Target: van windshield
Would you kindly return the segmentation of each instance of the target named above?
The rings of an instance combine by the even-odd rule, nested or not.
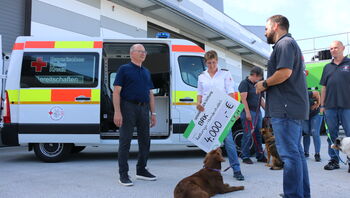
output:
[[[204,58],[199,56],[179,56],[178,61],[180,69],[181,75],[183,82],[193,87],[197,87],[198,77],[205,69]]]

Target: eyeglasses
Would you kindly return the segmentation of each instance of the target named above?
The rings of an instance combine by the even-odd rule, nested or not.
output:
[[[133,50],[133,51],[144,54],[147,54],[147,51],[139,50]]]

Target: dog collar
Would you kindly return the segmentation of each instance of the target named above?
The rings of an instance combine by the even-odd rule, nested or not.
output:
[[[222,172],[221,171],[220,169],[215,169],[203,166],[203,168],[207,169],[218,172]]]

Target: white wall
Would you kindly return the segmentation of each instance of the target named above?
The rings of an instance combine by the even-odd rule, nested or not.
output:
[[[80,16],[86,17],[86,20],[96,25],[96,19],[101,23],[95,28],[100,28],[97,36],[106,37],[131,38],[135,35],[142,35],[143,32],[147,32],[147,23],[148,21],[185,36],[203,43],[205,43],[206,50],[210,50],[212,49],[217,51],[219,56],[219,66],[230,71],[235,82],[235,88],[237,89],[239,84],[242,79],[242,74],[241,70],[242,66],[242,58],[235,54],[217,46],[212,43],[208,42],[182,31],[182,30],[136,12],[107,0],[100,0],[100,8],[95,7],[75,0],[62,0],[58,1],[54,0],[32,0],[47,3],[43,6],[51,5],[64,10],[59,10],[74,15],[75,12]],[[76,36],[84,36],[84,34],[80,32],[81,33],[74,32],[74,30],[70,31],[68,26],[66,29],[58,27],[54,27],[54,25],[43,24],[32,20],[32,35],[60,35],[67,36],[71,35]],[[212,18],[220,18],[219,11],[212,13]],[[129,28],[132,32],[126,32],[124,28]],[[202,4],[208,8],[211,6]],[[52,19],[53,23],[58,19]],[[43,4],[37,3],[38,7]],[[191,0],[190,2],[194,3],[196,2]],[[116,28],[114,24],[119,25]],[[138,30],[141,34],[137,34]]]

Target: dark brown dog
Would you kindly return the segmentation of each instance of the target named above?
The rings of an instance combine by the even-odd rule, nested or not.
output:
[[[181,180],[177,185],[174,190],[174,198],[208,198],[213,196],[217,194],[221,194],[240,190],[244,190],[244,186],[229,186],[229,184],[223,184],[223,178],[220,171],[221,169],[221,162],[225,161],[222,155],[222,152],[220,148],[216,148],[218,149],[212,151],[207,154],[204,160],[204,167],[200,170],[192,175]]]
[[[265,143],[265,147],[267,151],[267,161],[266,166],[270,167],[271,170],[279,170],[283,168],[283,163],[277,151],[277,149],[275,143],[275,138],[272,133],[273,133],[272,128],[262,128],[260,130],[263,136]],[[270,161],[272,155],[272,164],[270,164]]]

